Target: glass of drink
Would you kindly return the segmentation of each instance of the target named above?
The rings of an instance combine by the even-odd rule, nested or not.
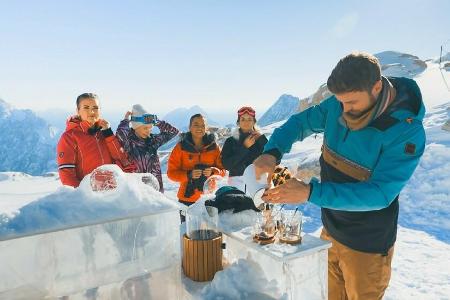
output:
[[[279,241],[283,243],[296,244],[301,242],[302,218],[302,212],[298,210],[282,210],[281,215],[279,230]]]

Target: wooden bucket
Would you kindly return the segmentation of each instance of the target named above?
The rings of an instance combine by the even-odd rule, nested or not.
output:
[[[184,273],[187,277],[195,281],[211,281],[214,277],[215,273],[223,269],[222,262],[222,235],[220,232],[217,236],[211,239],[199,240],[190,239],[185,233],[183,239],[183,256],[182,265]]]

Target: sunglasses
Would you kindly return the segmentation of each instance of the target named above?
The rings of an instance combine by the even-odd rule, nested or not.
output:
[[[249,114],[250,116],[255,117],[256,113],[254,109],[250,107],[243,107],[238,110],[238,116],[241,116],[245,114]]]
[[[150,124],[155,125],[157,124],[159,120],[158,121],[157,115],[153,114],[145,114],[141,116],[133,116],[131,117],[131,121],[138,122],[145,124]]]

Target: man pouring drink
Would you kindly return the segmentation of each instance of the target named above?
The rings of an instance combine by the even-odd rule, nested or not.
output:
[[[284,184],[267,190],[263,196],[263,200],[270,203],[283,203],[296,204],[308,202],[320,206],[323,225],[321,237],[332,242],[328,255],[329,299],[381,299],[389,283],[391,271],[391,262],[396,238],[399,207],[399,194],[413,173],[423,153],[425,145],[425,135],[422,121],[425,111],[419,87],[413,79],[382,76],[380,65],[376,57],[365,53],[351,53],[340,60],[329,77],[327,83],[328,89],[334,94],[320,103],[292,116],[280,127],[275,129],[262,154],[254,162],[257,180],[263,173],[269,173],[269,178],[285,153],[290,152],[292,144],[316,133],[324,133],[320,162],[321,170],[321,181],[313,177],[308,184],[296,178],[291,178]]]

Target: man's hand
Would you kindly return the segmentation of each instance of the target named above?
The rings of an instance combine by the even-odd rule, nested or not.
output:
[[[127,121],[132,114],[132,112],[131,111],[127,111],[124,117],[125,121],[126,119]]]
[[[283,184],[271,189],[268,189],[264,194],[262,198],[265,202],[273,203],[294,204],[304,203],[308,200],[310,193],[310,185],[305,183],[299,179],[295,178],[288,179],[284,185]]]
[[[274,156],[267,154],[261,154],[253,163],[255,170],[256,180],[260,179],[262,174],[267,173],[268,173],[268,177],[267,179],[269,186],[275,168],[276,166],[276,159]]]
[[[202,170],[200,169],[194,169],[191,174],[191,175],[193,179],[197,179],[201,177],[202,173]]]
[[[107,121],[103,119],[99,119],[97,123],[101,128],[101,130],[105,130],[109,128],[110,128],[110,123]]]

